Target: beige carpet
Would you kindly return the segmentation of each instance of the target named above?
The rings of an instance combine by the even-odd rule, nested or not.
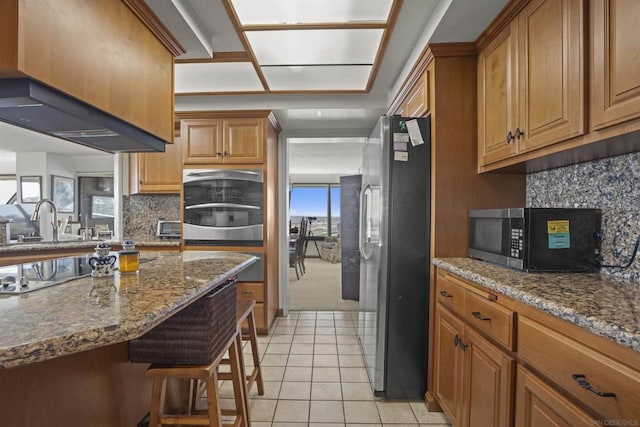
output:
[[[290,297],[290,310],[315,311],[346,311],[358,309],[358,301],[341,300],[341,264],[337,263],[333,264],[318,258],[305,258],[306,272],[298,281],[293,267],[289,269]]]

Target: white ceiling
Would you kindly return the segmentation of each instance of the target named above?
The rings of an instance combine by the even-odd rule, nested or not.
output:
[[[385,112],[389,103],[427,43],[432,41],[447,42],[474,41],[508,1],[504,0],[404,0],[371,91],[366,94],[311,94],[217,95],[177,96],[176,101],[176,111],[203,110],[273,109],[285,133],[291,130],[299,131],[307,127],[312,133],[320,129],[332,130],[336,128],[366,130],[372,129],[378,116]],[[211,58],[211,52],[245,51],[233,27],[221,0],[146,0],[147,3],[185,48],[188,52],[178,59]],[[333,109],[336,114],[306,115],[307,110],[320,109],[323,113]],[[373,8],[376,4],[368,0],[361,0],[363,5]],[[273,45],[273,52],[278,53],[283,44]],[[296,118],[296,110],[303,110],[302,118]],[[287,80],[293,77],[289,75],[280,78]]]
[[[281,125],[284,137],[368,136],[379,116],[385,113],[387,107],[427,43],[473,41],[505,5],[508,0],[404,0],[371,91],[359,94],[332,93],[314,94],[293,94],[177,96],[175,105],[177,111],[264,109],[273,110]],[[239,52],[244,48],[220,0],[145,0],[188,52],[179,59],[211,57],[211,52]],[[86,147],[11,126],[0,122],[0,166],[17,151],[45,151],[66,154],[84,154],[97,152]],[[316,145],[300,158],[309,159],[301,168],[311,170],[314,156],[321,153]],[[339,162],[325,162],[325,170],[331,167]],[[297,169],[294,153],[290,165]],[[369,7],[372,3],[368,0],[362,0]],[[216,86],[215,75],[211,85]]]

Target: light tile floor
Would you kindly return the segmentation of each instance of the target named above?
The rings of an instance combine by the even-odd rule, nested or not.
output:
[[[265,384],[265,396],[259,396],[255,384],[249,396],[249,403],[252,425],[256,427],[274,426],[313,427],[351,426],[358,427],[392,425],[396,427],[404,425],[446,426],[449,421],[443,413],[429,413],[422,401],[408,402],[387,402],[373,396],[357,337],[351,312],[302,312],[291,312],[287,318],[278,318],[269,335],[258,337],[258,343]],[[222,406],[232,405],[233,389],[229,381],[221,385]],[[244,352],[247,368],[253,365],[250,346],[245,344]]]

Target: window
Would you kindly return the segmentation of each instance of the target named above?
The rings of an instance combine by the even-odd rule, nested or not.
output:
[[[91,198],[91,218],[114,218],[114,197],[110,196],[102,196],[92,195]]]
[[[0,204],[11,204],[16,203],[17,185],[16,176],[12,175],[0,175]]]
[[[323,237],[339,235],[340,213],[340,187],[336,184],[318,184],[316,185],[299,185],[293,186],[291,190],[290,209],[290,215],[292,227],[299,225],[302,217],[306,217],[311,219],[309,229],[312,237]]]
[[[340,185],[330,185],[330,209],[331,213],[330,218],[331,230],[330,235],[337,236],[340,232]]]

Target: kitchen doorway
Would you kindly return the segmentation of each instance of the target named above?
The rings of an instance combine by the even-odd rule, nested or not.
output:
[[[340,176],[359,173],[362,162],[362,148],[365,138],[284,138],[286,146],[287,182],[287,228],[289,235],[289,268],[286,277],[286,294],[281,300],[289,310],[304,311],[349,311],[358,309],[358,300],[343,299],[341,253]],[[304,241],[303,265],[298,266],[298,275],[291,255],[298,237],[297,233],[304,218],[307,222],[307,231],[303,237]]]

